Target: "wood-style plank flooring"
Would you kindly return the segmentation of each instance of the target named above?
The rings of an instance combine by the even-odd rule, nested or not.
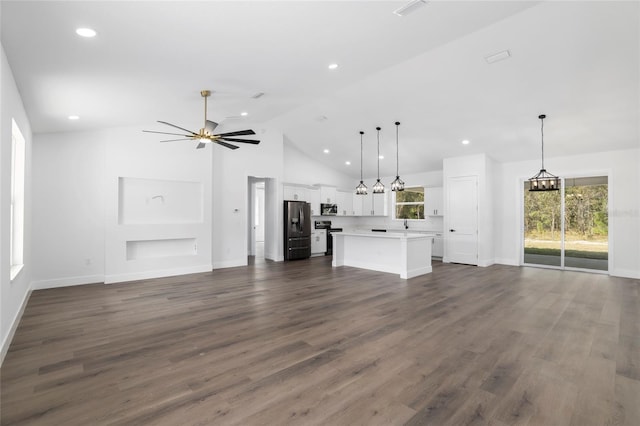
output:
[[[404,281],[393,275],[345,267],[331,269],[329,256],[285,263],[265,263],[198,274],[109,285],[100,284],[34,291],[1,370],[1,425],[423,425],[640,425],[640,281],[591,274],[504,266],[480,267],[436,263],[432,274]]]

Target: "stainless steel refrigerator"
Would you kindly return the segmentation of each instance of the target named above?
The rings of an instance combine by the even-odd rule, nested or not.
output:
[[[297,201],[284,201],[284,256],[285,260],[289,260],[309,258],[311,254],[311,225],[310,204],[305,202]]]

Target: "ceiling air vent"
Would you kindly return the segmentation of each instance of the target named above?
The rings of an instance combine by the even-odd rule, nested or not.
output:
[[[426,0],[413,0],[392,12],[398,16],[403,16],[408,15],[427,3]]]
[[[499,52],[485,57],[485,59],[488,64],[492,64],[499,61],[508,59],[510,58],[510,54],[509,50],[505,50],[500,52]]]

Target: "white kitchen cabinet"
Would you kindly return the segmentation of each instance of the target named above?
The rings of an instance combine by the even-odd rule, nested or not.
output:
[[[425,215],[430,216],[444,216],[444,206],[443,187],[432,187],[430,188],[425,188]]]
[[[327,250],[327,238],[326,229],[312,229],[311,236],[311,254],[324,254]]]
[[[370,191],[366,195],[362,195],[362,216],[373,216],[373,195]]]
[[[387,210],[388,198],[387,194],[373,194],[369,192],[365,195],[360,195],[354,194],[352,199],[353,201],[353,210],[355,216],[387,216]]]
[[[353,193],[350,191],[336,190],[336,201],[338,208],[338,216],[350,216],[354,215],[353,200]]]
[[[333,204],[337,204],[337,191],[335,187],[321,186],[320,187],[320,203]]]
[[[388,196],[387,192],[382,194],[372,194],[372,216],[387,216],[387,204]]]
[[[433,238],[432,253],[432,257],[441,258],[443,257],[444,251],[443,240],[443,236],[441,233],[437,233],[435,237]]]
[[[307,197],[306,201],[310,203],[311,216],[320,216],[321,212],[320,208],[321,200],[320,190],[316,188],[308,188],[306,192]]]
[[[283,199],[286,201],[307,201],[307,188],[302,186],[287,184],[283,184]]]
[[[353,211],[355,216],[362,216],[363,214],[363,201],[366,196],[364,195],[359,195],[354,193],[353,195],[352,193],[352,199]]]

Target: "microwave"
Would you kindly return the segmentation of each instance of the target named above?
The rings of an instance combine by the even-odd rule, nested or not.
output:
[[[321,215],[324,216],[333,216],[337,215],[338,211],[337,204],[329,204],[323,203],[319,206],[321,206]]]

